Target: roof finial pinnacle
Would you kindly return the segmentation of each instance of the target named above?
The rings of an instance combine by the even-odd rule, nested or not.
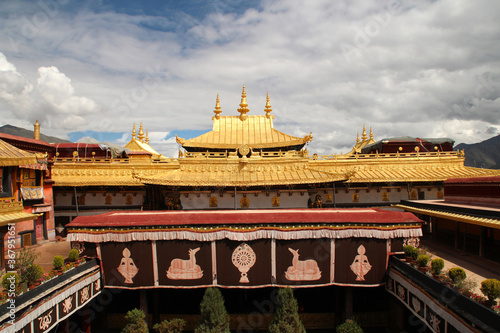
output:
[[[34,125],[34,139],[36,140],[40,140],[40,125],[38,121],[38,119],[36,119],[36,123]]]
[[[135,122],[133,125],[132,138],[135,139],[136,137],[136,129]]]
[[[144,142],[144,139],[145,135],[144,137],[143,125],[141,121],[140,126],[138,138],[141,142]]]
[[[244,121],[245,120],[249,117],[245,114],[249,112],[248,105],[246,99],[246,94],[245,85],[243,85],[243,89],[241,97],[242,97],[241,99],[240,108],[238,108],[238,112],[240,112],[240,119]]]
[[[273,117],[274,119],[274,116],[271,116],[272,109],[271,107],[269,95],[269,92],[267,92],[266,103],[265,107],[266,117],[269,118]]]
[[[357,132],[356,144],[357,143],[361,142],[360,141],[359,132]]]
[[[148,144],[149,144],[149,135],[148,130],[146,130],[146,134],[145,143]]]
[[[370,125],[370,139],[374,139],[372,128]]]
[[[364,142],[367,138],[366,127],[364,124],[363,127],[362,138],[361,138]]]
[[[215,110],[213,111],[216,115],[215,118],[218,119],[220,118],[220,114],[222,111],[220,105],[219,93],[217,93],[216,103]]]

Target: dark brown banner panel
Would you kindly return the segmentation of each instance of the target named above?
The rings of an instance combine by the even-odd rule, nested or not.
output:
[[[211,242],[198,242],[173,240],[175,241],[160,241],[156,242],[157,259],[158,267],[158,278],[160,286],[191,287],[194,286],[205,286],[212,285],[213,281],[212,256]]]
[[[230,241],[224,240],[216,243],[217,280],[217,284],[223,286],[245,287],[262,286],[267,286],[272,284],[271,267],[271,239],[263,239],[254,241],[246,242]]]
[[[332,265],[331,256],[331,248],[332,240],[328,239],[319,239],[315,240],[305,239],[304,240],[282,241],[276,241],[276,280],[279,285],[316,285],[329,284],[331,281],[331,269]]]
[[[387,249],[387,240],[377,239],[361,239],[353,238],[351,239],[339,239],[335,240],[335,281],[337,284],[350,285],[364,285],[368,286],[382,284],[386,271],[388,258]]]
[[[154,269],[153,264],[157,265],[153,260],[152,243],[148,241],[142,242],[128,242],[124,243],[110,242],[100,244],[100,250],[102,261],[102,267],[104,282],[104,286],[115,287],[122,287],[134,289],[140,287],[154,287]]]

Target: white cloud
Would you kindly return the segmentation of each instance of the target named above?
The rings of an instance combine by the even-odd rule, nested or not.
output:
[[[140,15],[93,9],[92,2],[73,6],[73,11],[64,11],[63,5],[31,39],[18,34],[23,28],[22,12],[22,4],[7,6],[10,15],[2,16],[4,24],[0,30],[0,45],[6,45],[4,52],[11,62],[0,56],[0,99],[6,107],[1,113],[5,122],[22,120],[31,125],[42,112],[47,115],[46,128],[58,133],[67,131],[59,125],[86,130],[129,133],[133,123],[143,122],[150,131],[151,146],[162,145],[174,129],[210,129],[216,93],[220,93],[223,115],[236,115],[242,86],[246,83],[250,114],[264,114],[265,94],[269,90],[277,129],[298,136],[313,132],[314,139],[309,148],[310,152],[329,153],[345,151],[352,146],[363,125],[372,126],[376,139],[404,135],[427,137],[443,136],[470,143],[485,139],[499,127],[500,67],[500,30],[496,13],[500,12],[500,2],[455,0],[421,1],[283,1],[262,1],[259,7],[239,14],[222,11],[213,13],[200,20],[187,15]],[[348,60],[341,47],[345,43],[356,50]],[[9,35],[19,41],[18,52],[10,47]],[[30,14],[40,10],[31,5]]]

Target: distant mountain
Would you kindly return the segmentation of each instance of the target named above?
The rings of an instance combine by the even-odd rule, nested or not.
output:
[[[498,135],[482,142],[473,144],[465,144],[461,143],[454,148],[456,150],[465,150],[465,165],[467,166],[491,169],[500,169],[500,135]]]
[[[1,127],[0,128],[0,133],[2,133],[33,139],[34,137],[34,131],[25,129],[10,125],[5,125]],[[40,139],[43,141],[50,143],[69,143],[72,141],[65,140],[55,137],[44,135],[45,134],[40,134]]]

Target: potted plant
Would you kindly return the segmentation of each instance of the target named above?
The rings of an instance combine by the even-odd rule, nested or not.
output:
[[[159,333],[181,333],[186,323],[185,320],[176,318],[177,319],[171,319],[170,321],[166,320],[165,320],[160,323],[155,324],[153,327],[154,330]]]
[[[436,258],[431,261],[431,272],[434,278],[439,279],[440,279],[440,276],[445,264],[443,259],[439,258]]]
[[[79,251],[76,249],[71,249],[69,252],[68,256],[68,260],[71,262],[74,262],[75,267],[78,266],[79,262]]]
[[[418,256],[417,260],[417,264],[420,271],[425,273],[429,268],[428,266],[429,260],[429,256],[424,254],[422,254]]]
[[[488,301],[487,304],[490,308],[496,305],[496,298],[500,296],[500,281],[496,279],[488,279],[481,282],[481,286],[480,289],[483,294],[488,297]]]
[[[456,285],[466,279],[466,273],[464,269],[460,267],[453,267],[448,271],[448,275],[454,285]]]
[[[414,262],[416,261],[420,253],[419,249],[414,247],[411,245],[407,245],[403,247],[403,251],[405,252],[405,256],[407,257],[407,261]]]
[[[30,288],[31,289],[35,287],[41,282],[38,281],[42,278],[43,274],[43,270],[41,266],[37,264],[35,264],[28,267],[27,266],[26,272],[26,276],[28,284]]]
[[[60,255],[55,255],[53,259],[53,264],[54,270],[56,270],[58,275],[61,275],[62,273],[62,268],[64,264],[64,258]]]
[[[4,288],[4,292],[11,293],[13,289],[17,294],[17,291],[19,284],[20,279],[18,273],[9,272],[4,275],[3,275],[1,283],[3,288]]]

